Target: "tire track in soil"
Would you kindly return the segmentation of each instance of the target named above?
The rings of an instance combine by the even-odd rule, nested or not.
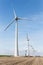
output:
[[[24,60],[16,62],[12,61],[13,62],[6,63],[6,65],[16,65],[22,62],[26,61],[27,60]]]
[[[39,64],[39,60],[38,57],[35,57],[35,59],[32,65],[38,65]]]
[[[38,65],[43,65],[42,62],[41,57],[38,57]]]
[[[43,65],[43,57],[40,57],[40,61],[39,59],[40,65]]]
[[[36,57],[36,58],[33,64],[31,65],[42,65],[42,63],[40,57]]]
[[[11,64],[14,65],[22,65],[25,61],[26,63],[27,59],[22,61],[21,61]]]
[[[11,61],[2,62],[2,63],[0,63],[0,65],[14,65],[26,61],[27,58],[21,59],[20,60],[11,60]],[[24,60],[25,59],[25,60]]]
[[[24,61],[14,65],[30,65],[27,63],[29,63],[33,62],[34,58],[29,58],[31,59],[27,58],[28,59]]]
[[[15,62],[13,61],[13,62],[6,62],[4,64],[1,64],[1,65],[27,65],[28,64],[29,65],[31,63],[31,65],[34,59],[34,58],[28,58],[26,59],[24,58],[22,61]],[[25,59],[25,60],[24,59]],[[29,63],[29,64],[28,63]]]
[[[24,65],[32,65],[34,63],[35,59],[34,57],[31,61],[26,62],[26,64]]]

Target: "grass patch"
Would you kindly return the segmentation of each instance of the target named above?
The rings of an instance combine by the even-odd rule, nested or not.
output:
[[[0,57],[13,57],[13,55],[0,55]]]

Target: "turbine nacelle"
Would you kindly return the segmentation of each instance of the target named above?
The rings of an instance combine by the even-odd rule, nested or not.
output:
[[[17,17],[14,19],[17,21],[20,19]]]

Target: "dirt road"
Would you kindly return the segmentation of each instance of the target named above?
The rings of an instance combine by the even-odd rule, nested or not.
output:
[[[0,65],[43,65],[43,57],[0,57]]]

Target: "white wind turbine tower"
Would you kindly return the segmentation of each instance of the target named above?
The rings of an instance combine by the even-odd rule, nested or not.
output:
[[[28,49],[28,57],[29,55],[29,40],[28,35],[27,33],[27,37]]]
[[[34,46],[30,45],[33,51],[35,57],[36,50],[32,47]]]
[[[18,45],[18,20],[28,20],[27,18],[23,18],[19,17],[16,16],[15,9],[14,11],[14,17],[11,22],[5,29],[4,31],[5,31],[10,27],[8,26],[12,26],[10,25],[14,23],[15,20],[16,22],[15,21],[16,24],[15,29],[16,27],[15,34],[15,56],[19,56]],[[31,20],[29,20],[29,21],[30,21]]]

